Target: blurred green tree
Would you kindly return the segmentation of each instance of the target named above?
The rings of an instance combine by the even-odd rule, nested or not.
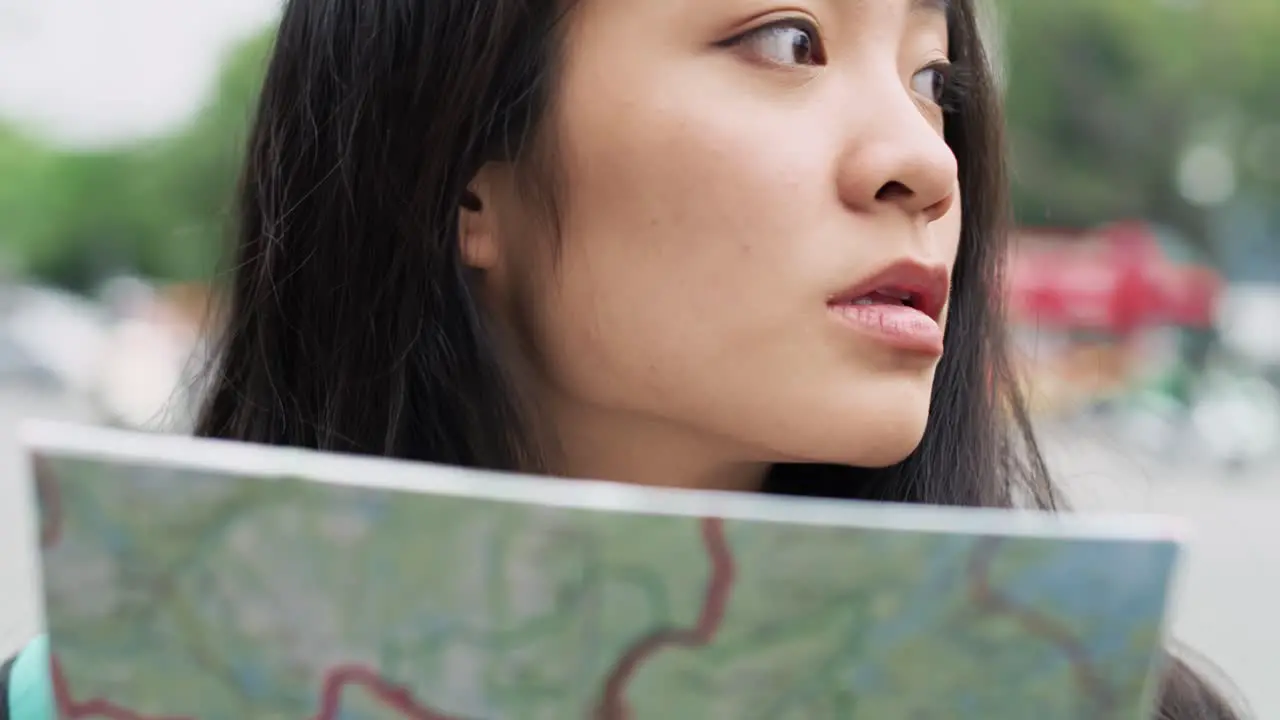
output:
[[[6,170],[0,181],[0,250],[19,272],[33,274],[63,285],[79,288],[92,281],[104,268],[128,265],[129,241],[141,228],[138,200],[129,184],[120,181],[132,174],[134,163],[128,152],[109,150],[71,153],[54,151],[22,132],[11,128],[0,132],[0,163]]]
[[[246,41],[231,53],[212,94],[211,101],[182,132],[141,149],[139,154],[146,171],[137,178],[150,213],[150,231],[139,237],[142,241],[137,250],[137,267],[146,274],[181,280],[208,278],[226,256],[226,241],[232,228],[229,216],[250,121],[273,37],[267,32]]]
[[[47,234],[52,223],[51,196],[45,189],[54,158],[25,132],[15,127],[0,125],[0,203],[0,271],[10,266],[17,272],[26,270],[33,254],[39,250],[33,239]]]
[[[1261,148],[1266,126],[1280,118],[1280,96],[1275,91],[1271,68],[1280,67],[1280,4],[1245,0],[1074,0],[1068,3],[997,0],[1003,34],[1003,62],[1009,82],[1007,100],[1017,214],[1021,223],[1084,226],[1121,218],[1142,218],[1171,226],[1202,247],[1212,246],[1205,208],[1187,198],[1179,175],[1188,150],[1206,141],[1224,149],[1235,162],[1237,184],[1254,192],[1266,183],[1279,190],[1274,171],[1280,164],[1280,138],[1274,148]],[[1278,155],[1260,163],[1258,153]]]
[[[245,42],[231,53],[209,102],[189,124],[167,137],[150,139],[134,145],[92,151],[51,148],[18,129],[0,127],[0,258],[19,271],[71,289],[86,290],[114,272],[136,272],[161,279],[188,280],[210,277],[223,255],[227,212],[232,202],[243,142],[272,37],[267,32]]]

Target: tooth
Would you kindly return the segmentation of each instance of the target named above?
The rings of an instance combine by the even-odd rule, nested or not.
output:
[[[873,300],[869,297],[864,297],[866,296],[855,299],[852,304],[855,305],[871,305],[875,304]]]

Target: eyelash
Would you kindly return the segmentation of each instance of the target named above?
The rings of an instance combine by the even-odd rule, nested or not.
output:
[[[808,36],[811,41],[810,49],[814,57],[813,64],[818,66],[825,65],[827,61],[825,47],[821,34],[816,24],[804,18],[798,17],[791,17],[774,21],[764,25],[753,28],[721,44],[727,47],[734,47],[741,46],[749,41],[765,37],[769,33],[787,30],[796,30]]]
[[[970,67],[963,63],[948,61],[939,61],[926,66],[921,70],[933,70],[942,74],[942,89],[937,103],[946,115],[958,112],[962,104],[967,100],[972,89],[974,80]]]
[[[739,47],[751,40],[763,37],[769,33],[788,29],[797,30],[807,35],[811,39],[810,51],[814,57],[813,66],[821,66],[827,63],[825,46],[820,32],[815,23],[803,18],[793,17],[778,20],[749,30],[721,43],[722,47]],[[938,61],[922,67],[918,72],[929,70],[937,72],[942,76],[942,90],[936,104],[947,114],[955,113],[966,98],[972,86],[972,76],[967,66],[962,63],[947,61]]]

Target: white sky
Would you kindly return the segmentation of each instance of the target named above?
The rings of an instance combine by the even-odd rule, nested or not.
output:
[[[205,98],[227,46],[257,30],[275,17],[281,0],[0,0],[0,116],[20,122],[58,142],[81,145],[113,143],[162,131],[188,118]]]

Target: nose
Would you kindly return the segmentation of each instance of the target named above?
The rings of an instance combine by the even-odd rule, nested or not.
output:
[[[895,209],[917,220],[931,223],[945,216],[955,203],[958,192],[958,164],[954,153],[937,127],[896,77],[874,99],[863,95],[853,100],[859,108],[840,159],[838,181],[841,200],[850,208],[864,213]]]

